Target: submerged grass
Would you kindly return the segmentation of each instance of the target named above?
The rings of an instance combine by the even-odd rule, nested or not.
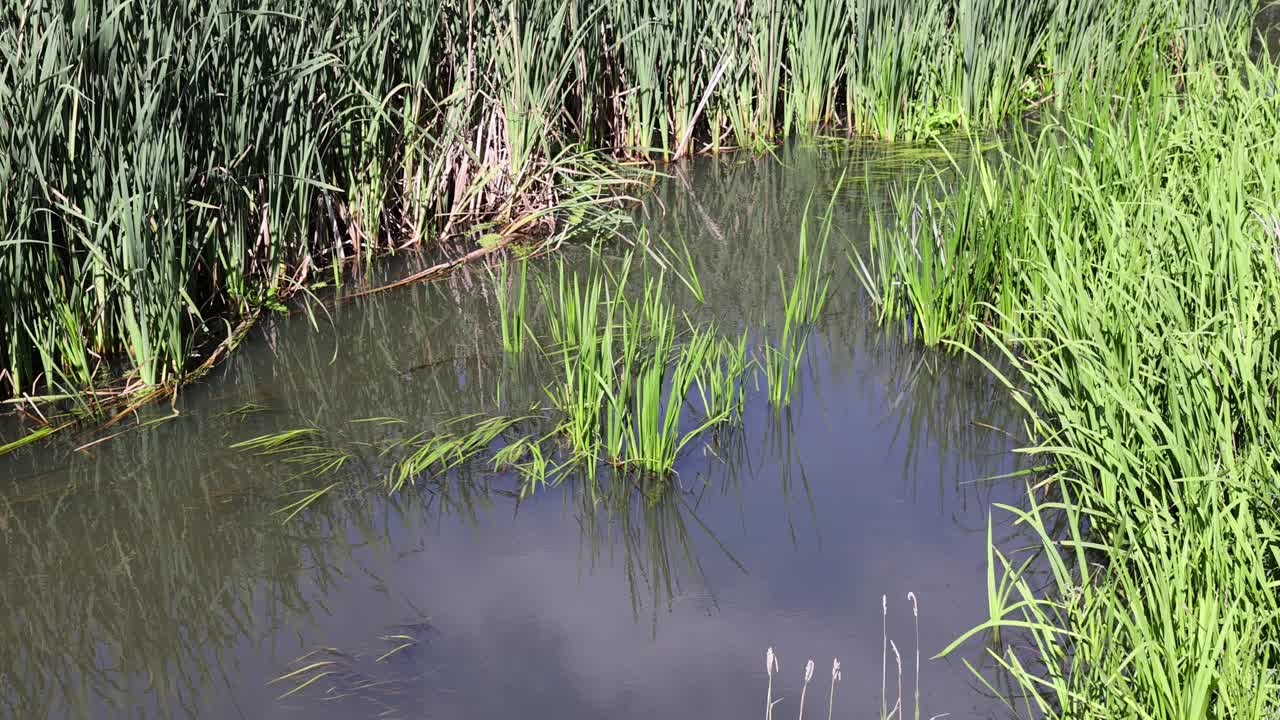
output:
[[[1280,104],[1266,92],[1280,75],[1277,65],[1241,54],[1228,66],[1186,74],[1178,94],[1132,94],[1121,115],[1078,109],[1035,130],[1018,130],[1002,157],[982,160],[958,192],[947,197],[920,188],[878,230],[878,244],[862,274],[887,319],[906,319],[926,342],[1002,353],[1013,369],[1001,378],[1024,409],[1033,453],[1043,463],[1042,478],[1021,507],[999,506],[1039,538],[1032,554],[1020,558],[991,547],[989,586],[991,618],[952,645],[988,631],[990,657],[1016,682],[1009,706],[1022,717],[1272,718],[1280,708],[1280,502],[1275,480],[1280,470],[1280,317],[1274,299],[1280,295]]]
[[[366,266],[377,254],[458,236],[487,246],[528,235],[560,235],[595,215],[601,197],[625,183],[611,157],[673,159],[706,148],[765,147],[785,136],[833,126],[892,140],[944,127],[990,127],[1035,107],[1108,102],[1114,92],[1176,88],[1184,71],[1218,59],[1244,42],[1253,4],[1211,0],[1126,0],[1114,3],[893,0],[667,0],[655,3],[524,0],[477,0],[462,7],[430,3],[287,2],[253,8],[230,0],[126,3],[37,1],[13,5],[0,32],[0,228],[0,374],[7,396],[66,394],[104,386],[125,374],[134,390],[179,380],[197,355],[229,337],[224,320],[275,307],[299,289],[341,281],[343,267]]]

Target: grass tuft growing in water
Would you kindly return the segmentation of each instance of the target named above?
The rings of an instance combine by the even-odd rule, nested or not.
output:
[[[654,475],[670,474],[680,451],[699,435],[740,411],[740,380],[746,369],[745,342],[731,343],[712,330],[677,321],[675,307],[666,298],[665,274],[646,278],[643,293],[632,301],[626,291],[634,255],[628,254],[614,275],[616,285],[597,272],[585,288],[576,276],[570,277],[560,263],[557,288],[543,287],[543,305],[549,310],[549,351],[560,367],[560,379],[547,387],[547,396],[563,418],[560,428],[576,461],[592,469],[601,458],[605,463]],[[704,414],[698,419],[687,404],[695,387],[701,395]]]
[[[826,264],[828,241],[832,229],[833,205],[839,194],[838,184],[819,226],[819,238],[816,250],[811,250],[809,236],[808,203],[799,232],[796,269],[789,286],[780,267],[778,277],[779,287],[783,300],[783,327],[776,345],[766,345],[762,350],[761,364],[765,373],[770,401],[775,410],[790,406],[809,335],[825,308],[830,288],[830,277]]]
[[[513,280],[509,263],[503,263],[495,285],[495,297],[504,352],[517,356],[522,351],[527,331],[527,261],[520,263],[517,278]]]

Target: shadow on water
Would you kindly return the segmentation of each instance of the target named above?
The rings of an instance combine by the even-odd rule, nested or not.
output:
[[[1013,470],[1017,414],[1003,391],[976,362],[928,352],[877,327],[839,250],[831,297],[804,358],[798,398],[788,411],[777,413],[751,385],[741,428],[723,431],[679,459],[677,481],[653,489],[615,478],[578,478],[521,500],[511,475],[477,463],[389,497],[379,482],[389,469],[387,445],[459,415],[528,407],[544,399],[545,367],[512,368],[503,358],[489,274],[473,267],[443,283],[407,287],[317,312],[318,333],[303,313],[269,323],[207,382],[140,419],[165,419],[77,452],[78,442],[23,451],[1,461],[0,521],[0,708],[13,717],[442,717],[745,717],[763,709],[763,649],[779,650],[787,693],[797,690],[804,659],[840,657],[845,669],[836,711],[875,713],[881,680],[882,594],[889,597],[888,633],[906,653],[915,647],[907,591],[920,597],[920,650],[926,658],[985,617],[985,534],[991,501],[1017,502],[1022,490],[1008,482],[981,481]],[[779,276],[795,268],[795,235],[811,193],[823,198],[845,177],[836,226],[843,242],[864,242],[869,205],[880,206],[904,166],[940,155],[932,149],[888,160],[871,149],[784,150],[776,158],[735,157],[676,166],[639,218],[651,236],[687,244],[701,278],[705,303],[674,282],[678,305],[699,320],[768,335],[780,326]],[[284,524],[279,508],[332,479],[302,478],[280,458],[229,449],[234,442],[291,428],[311,428],[316,446],[340,448],[348,458],[335,474],[346,483]],[[999,715],[958,659],[924,663],[920,679],[924,717]],[[629,245],[621,240],[602,254],[620,255]]]

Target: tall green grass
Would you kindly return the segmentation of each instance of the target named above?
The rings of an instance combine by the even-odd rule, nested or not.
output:
[[[89,389],[126,373],[145,386],[174,381],[208,345],[228,337],[226,319],[278,304],[297,289],[342,279],[341,269],[392,250],[462,236],[489,242],[505,236],[564,232],[621,180],[603,155],[670,159],[707,148],[767,146],[785,136],[830,125],[893,140],[945,126],[994,126],[1041,102],[1063,107],[1080,95],[1095,103],[1138,86],[1176,87],[1181,74],[1243,43],[1252,4],[1205,0],[1129,0],[1099,5],[1053,0],[985,3],[968,0],[667,0],[655,3],[528,0],[477,0],[464,6],[418,1],[390,4],[330,0],[276,3],[36,1],[8,6],[0,28],[0,313],[0,372],[7,395]]]
[[[1023,408],[1042,476],[1021,507],[1000,506],[1039,539],[1031,551],[991,548],[991,619],[957,642],[988,631],[990,656],[1015,682],[1011,708],[1024,717],[1270,718],[1280,709],[1280,501],[1275,480],[1280,470],[1280,317],[1275,300],[1280,292],[1280,104],[1266,93],[1280,72],[1269,60],[1249,61],[1242,50],[1230,64],[1180,77],[1178,93],[1133,93],[1119,116],[1098,106],[1075,110],[1035,131],[1017,131],[1002,157],[985,159],[955,194],[920,189],[880,226],[878,248],[863,275],[888,319],[906,318],[927,342],[1004,355],[1012,368],[1001,376]],[[1211,23],[1184,28],[1187,59],[1199,56],[1226,34]]]
[[[667,297],[666,276],[643,274],[644,290],[632,299],[628,292],[633,256],[628,254],[617,271],[596,271],[585,285],[560,262],[555,288],[545,283],[541,289],[549,333],[544,345],[560,367],[560,377],[546,387],[547,397],[563,419],[559,429],[571,449],[572,463],[585,467],[592,476],[599,461],[659,478],[671,473],[681,450],[708,429],[740,417],[743,399],[742,378],[746,371],[745,335],[736,342],[709,328],[677,320],[677,308]],[[701,413],[697,413],[694,392],[701,401]]]
[[[796,269],[789,286],[780,267],[778,276],[783,308],[782,328],[776,344],[767,344],[762,348],[760,364],[765,372],[770,402],[776,410],[790,406],[809,336],[825,308],[829,293],[831,278],[827,271],[826,258],[833,217],[832,208],[830,203],[819,225],[817,247],[810,250],[808,207],[804,213],[799,233]],[[838,197],[840,182],[830,198],[832,205]]]

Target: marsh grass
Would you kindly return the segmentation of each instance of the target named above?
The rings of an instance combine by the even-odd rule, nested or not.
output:
[[[511,276],[510,262],[501,264],[500,274],[495,283],[495,295],[503,348],[507,354],[517,355],[521,353],[525,339],[527,322],[527,261],[519,263],[518,276],[514,280]]]
[[[513,417],[499,416],[488,417],[476,416],[465,416],[446,421],[438,432],[420,433],[402,441],[396,449],[409,453],[397,461],[387,477],[388,490],[393,493],[399,491],[420,476],[431,474],[438,476],[467,463],[486,451],[491,451],[497,442],[507,440],[513,430],[523,423],[535,419],[534,410],[530,415]]]
[[[253,453],[277,460],[289,469],[289,473],[281,482],[285,485],[304,485],[303,489],[283,491],[281,497],[301,496],[278,509],[277,513],[284,516],[283,521],[288,522],[343,483],[336,480],[322,487],[311,487],[317,480],[338,474],[354,456],[350,451],[330,443],[318,428],[308,427],[280,431],[259,436],[233,444],[232,449]]]
[[[614,263],[592,254],[584,273],[572,269],[563,257],[529,277],[528,260],[518,259],[520,279],[513,283],[511,269],[501,268],[489,278],[497,284],[496,294],[505,368],[516,368],[531,355],[543,376],[543,400],[521,412],[507,413],[492,409],[446,419],[429,430],[401,434],[399,430],[372,447],[346,439],[333,444],[318,427],[283,430],[236,443],[231,448],[270,457],[294,471],[289,480],[326,476],[340,472],[354,457],[364,458],[374,450],[389,493],[398,493],[408,487],[441,480],[464,468],[489,467],[492,471],[513,473],[523,496],[571,476],[593,480],[604,467],[625,478],[662,481],[672,477],[678,458],[694,443],[720,427],[740,421],[745,401],[744,379],[751,366],[747,356],[747,331],[731,338],[682,314],[670,297],[666,271],[636,260],[648,248],[626,253]],[[310,489],[283,511],[290,519],[340,483]],[[529,313],[522,298],[535,285],[540,313]],[[696,271],[690,264],[684,283],[696,283]],[[374,418],[357,422],[397,425],[395,421]]]
[[[1116,94],[1177,89],[1186,71],[1217,62],[1245,43],[1254,3],[1196,0],[978,2],[974,0],[663,0],[654,4],[478,0],[458,9],[435,3],[286,2],[268,9],[185,0],[174,3],[24,3],[0,32],[0,184],[6,188],[0,211],[0,375],[7,395],[49,398],[109,387],[132,397],[183,379],[193,363],[232,340],[227,329],[316,285],[334,284],[382,254],[458,239],[484,247],[533,236],[555,243],[595,222],[632,181],[616,158],[668,160],[705,149],[767,148],[786,136],[832,128],[896,141],[945,128],[993,127],[1031,108],[1109,103]]]
[[[392,665],[398,654],[407,654],[422,646],[433,629],[427,622],[407,627],[396,627],[398,631],[378,636],[376,640],[358,648],[321,647],[306,653],[290,662],[287,671],[269,680],[265,685],[282,690],[275,700],[280,701],[305,692],[311,687],[311,694],[326,702],[363,701],[385,712],[395,712],[388,702],[427,681],[421,672],[406,672],[404,668]]]
[[[943,650],[946,655],[971,637],[986,636],[990,657],[1014,682],[1009,707],[1023,717],[1270,718],[1280,706],[1280,602],[1276,593],[1280,551],[1280,519],[1274,482],[1280,463],[1276,396],[1280,381],[1280,320],[1275,304],[1280,278],[1272,219],[1280,205],[1280,115],[1266,90],[1280,73],[1268,58],[1250,60],[1242,51],[1229,66],[1186,73],[1177,95],[1132,94],[1120,118],[1095,105],[1067,113],[1035,130],[1017,130],[1002,158],[982,161],[958,197],[919,192],[879,227],[878,269],[862,273],[887,319],[909,321],[926,341],[964,350],[984,362],[1022,407],[1040,473],[1022,506],[998,505],[1036,538],[1031,548],[1004,552],[988,542],[989,619]],[[929,234],[935,248],[953,248],[970,259],[962,262],[925,261]],[[1228,39],[1210,24],[1186,32]],[[994,355],[1008,364],[1003,372],[984,357]]]
[[[889,215],[896,224],[887,228],[878,217],[872,215],[870,241],[866,253],[854,246],[848,262],[875,305],[882,321],[901,320],[906,331],[927,345],[936,345],[945,338],[970,340],[973,315],[983,312],[987,294],[1002,268],[989,248],[978,246],[985,241],[969,223],[976,202],[993,202],[991,167],[980,164],[957,186],[946,182],[944,172],[954,168],[954,163],[932,175],[923,173],[914,183],[895,193]]]

